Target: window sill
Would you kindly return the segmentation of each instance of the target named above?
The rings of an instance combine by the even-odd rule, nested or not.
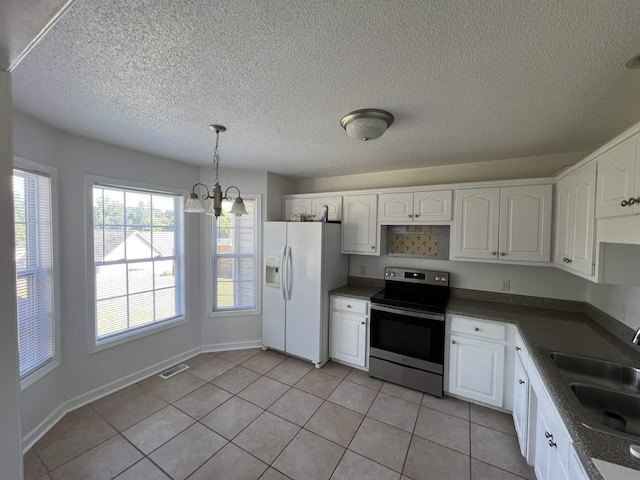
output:
[[[211,312],[209,314],[209,318],[213,318],[236,317],[247,316],[245,317],[253,316],[257,316],[261,315],[260,310],[256,309],[250,309],[246,310],[223,310]]]
[[[151,325],[145,328],[128,333],[126,332],[115,337],[99,341],[94,340],[94,344],[90,348],[89,353],[91,354],[119,345],[145,337],[157,333],[186,324],[188,320],[184,317],[178,317],[176,319],[164,322],[158,325]]]
[[[20,381],[21,392],[42,378],[57,367],[60,363],[59,359],[55,358],[43,366]]]

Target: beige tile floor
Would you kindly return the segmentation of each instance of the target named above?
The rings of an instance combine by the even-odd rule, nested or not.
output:
[[[428,480],[502,480],[535,479],[533,471],[521,458],[511,416],[449,397],[437,398],[369,377],[366,373],[331,362],[318,371],[310,364],[276,352],[255,349],[202,354],[186,362],[191,368],[165,381],[155,375],[66,415],[24,456],[26,480],[88,480],[97,479],[142,480],[168,479],[325,480]]]

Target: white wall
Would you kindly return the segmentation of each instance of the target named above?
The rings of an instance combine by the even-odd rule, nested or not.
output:
[[[500,292],[500,285],[501,279],[510,279],[510,291],[505,293],[563,299],[567,300],[586,301],[586,285],[587,281],[552,267],[542,267],[511,265],[501,265],[473,262],[466,262],[442,260],[432,260],[382,256],[378,257],[358,255],[351,255],[349,261],[349,276],[359,276],[373,278],[384,279],[384,267],[415,268],[451,272],[450,283],[451,287],[496,292]],[[366,275],[360,274],[363,266],[366,270]]]
[[[335,191],[425,185],[431,185],[463,182],[486,181],[526,178],[546,177],[551,176],[562,167],[572,165],[587,156],[591,152],[576,152],[572,153],[498,160],[445,166],[428,167],[412,169],[308,179],[302,179],[297,182],[297,193],[331,192]]]
[[[587,301],[591,304],[622,322],[635,330],[640,326],[640,287],[635,286],[617,285],[610,285],[596,284],[589,282],[587,297]]]
[[[0,304],[2,308],[0,320],[0,479],[11,480],[22,478],[22,440],[19,411],[18,341],[17,336],[17,317],[15,289],[15,263],[14,254],[15,250],[12,183],[13,171],[11,77],[9,73],[0,70],[0,206],[0,280]]]
[[[289,194],[296,193],[296,181],[292,178],[286,177],[269,172],[267,174],[267,212],[265,221],[279,221],[283,219],[284,213],[283,196]]]
[[[199,168],[167,159],[138,152],[62,132],[19,112],[14,112],[14,153],[20,157],[58,167],[58,202],[59,218],[61,325],[61,364],[52,372],[23,391],[21,397],[22,433],[27,434],[64,402],[195,348],[200,346],[200,225],[198,219],[186,217],[186,299],[188,323],[104,350],[89,355],[88,331],[92,301],[86,287],[92,270],[87,261],[85,194],[85,175],[90,174],[179,188],[189,189],[199,178]]]

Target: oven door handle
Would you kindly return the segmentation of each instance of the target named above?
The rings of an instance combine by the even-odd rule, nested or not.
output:
[[[445,321],[444,315],[440,314],[434,314],[401,308],[399,307],[388,307],[376,304],[371,304],[371,310],[376,310],[389,313],[400,315],[404,315],[413,317],[426,319],[440,321]]]

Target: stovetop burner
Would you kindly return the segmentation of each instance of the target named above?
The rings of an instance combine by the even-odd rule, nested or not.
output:
[[[445,272],[440,272],[421,270],[412,270],[389,267],[385,268],[385,289],[370,298],[372,303],[444,314],[450,293],[449,288],[449,274]]]

